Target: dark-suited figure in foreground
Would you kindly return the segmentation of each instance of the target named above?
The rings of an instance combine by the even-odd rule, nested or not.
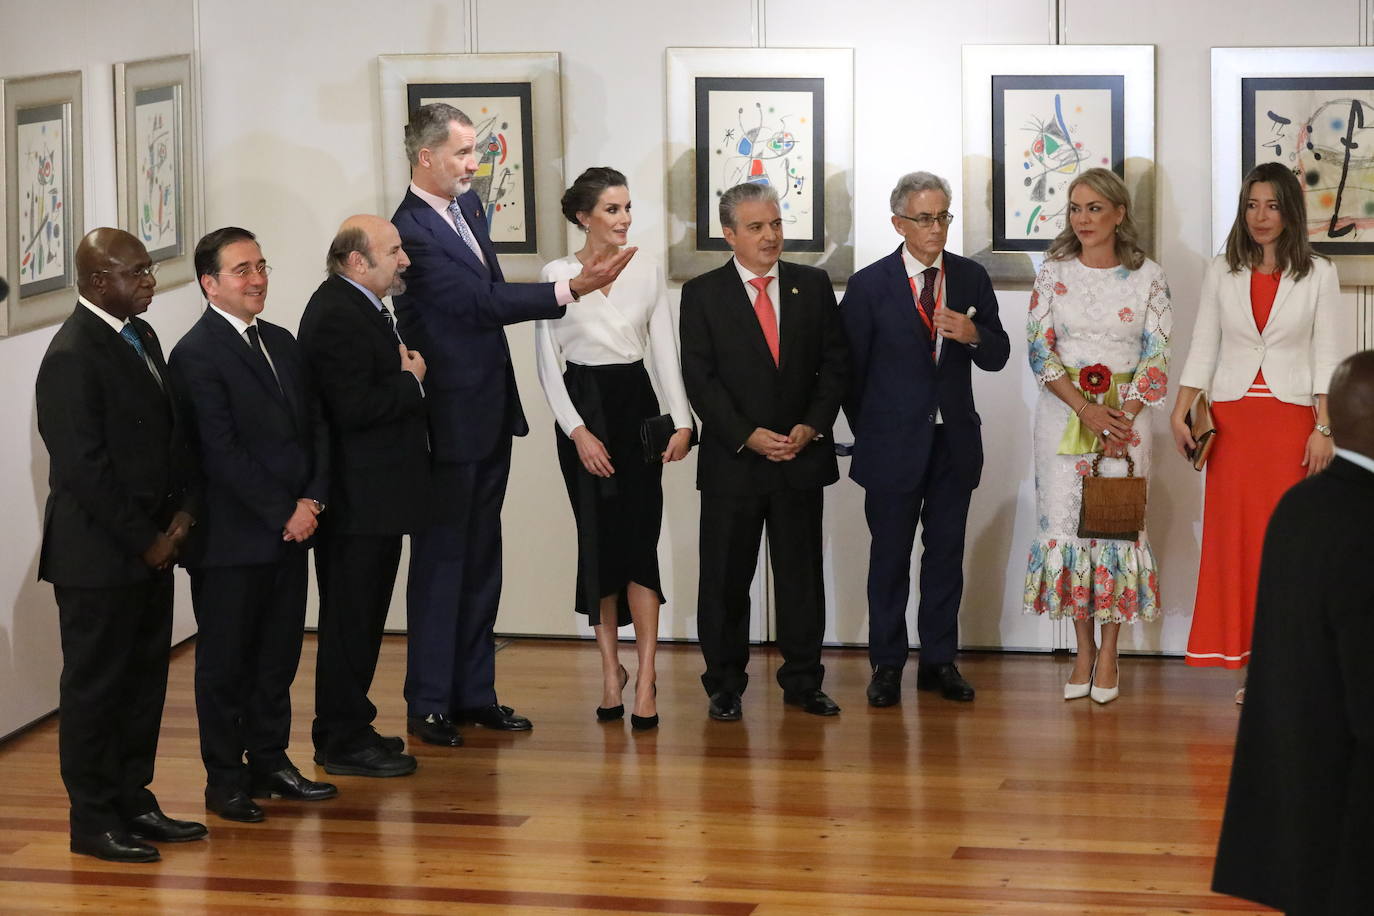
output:
[[[718,204],[724,236],[736,255],[721,267],[687,282],[682,291],[681,324],[682,368],[689,400],[703,422],[697,482],[701,495],[698,633],[707,668],[702,677],[712,718],[728,722],[741,718],[741,696],[747,684],[749,596],[763,530],[767,526],[777,602],[778,645],[784,660],[776,676],[786,702],[817,715],[836,715],[840,709],[821,689],[824,671],[820,658],[824,627],[822,560],[823,488],[839,478],[830,432],[848,382],[849,358],[831,281],[821,269],[780,261],[784,241],[777,193],[766,185],[744,184],[727,190]]]
[[[918,522],[922,525],[921,581],[917,623],[920,651],[916,687],[940,691],[948,700],[973,700],[974,691],[955,666],[966,523],[972,492],[979,483],[983,461],[981,426],[971,389],[971,366],[997,372],[1009,359],[1009,340],[1000,323],[996,299],[986,270],[976,263],[943,250],[952,217],[948,182],[926,171],[903,175],[889,197],[893,227],[905,241],[897,250],[851,276],[841,310],[853,358],[855,376],[844,408],[855,436],[850,477],[865,489],[865,512],[871,536],[867,593],[869,605],[869,651],[873,674],[867,694],[870,705],[882,707],[899,703],[901,674],[910,649],[906,617],[913,546]]]
[[[495,687],[495,627],[502,582],[501,513],[509,473],[513,437],[528,435],[503,326],[559,316],[579,296],[613,281],[636,250],[631,247],[586,265],[578,276],[556,283],[506,283],[476,193],[469,189],[478,167],[474,124],[461,110],[440,102],[417,108],[406,129],[405,142],[413,179],[393,218],[412,264],[406,276],[406,292],[395,299],[400,332],[432,365],[428,400],[436,508],[434,524],[413,539],[408,578],[408,665],[405,689],[409,731],[429,743],[447,747],[462,744],[456,723],[467,720],[492,729],[519,731],[532,728],[529,719],[498,703]]]
[[[337,795],[335,786],[305,779],[287,756],[291,719],[290,688],[297,671],[302,644],[307,592],[307,552],[328,493],[328,435],[296,341],[287,330],[257,318],[266,304],[269,267],[252,232],[228,226],[202,238],[193,254],[199,285],[209,304],[202,316],[173,349],[168,366],[193,422],[205,486],[202,514],[183,552],[182,563],[189,570],[197,626],[195,692],[202,758],[207,771],[206,808],[228,820],[257,822],[265,816],[252,797],[276,797],[316,801]]]
[[[330,432],[330,495],[315,553],[320,600],[316,681],[316,715],[312,729],[316,761],[329,773],[378,777],[407,775],[417,768],[400,737],[379,735],[372,726],[378,710],[368,698],[398,568],[403,536],[417,531],[428,521],[429,467],[424,398],[425,361],[398,338],[393,317],[380,298],[405,289],[401,275],[409,263],[395,228],[381,217],[362,215],[346,219],[331,243],[327,259],[328,277],[311,296],[301,320],[298,338],[323,405]]]
[[[1374,860],[1374,685],[1368,653],[1374,641],[1374,582],[1366,572],[1374,562],[1370,528],[1374,513],[1374,350],[1347,357],[1332,376],[1327,402],[1336,455],[1326,470],[1293,486],[1283,497],[1269,522],[1262,557],[1252,652],[1212,889],[1265,904],[1295,916],[1342,916],[1370,911],[1369,866]]]
[[[70,798],[71,851],[114,861],[157,861],[160,852],[146,841],[178,842],[206,836],[204,825],[166,818],[150,790],[166,689],[173,606],[173,563],[193,523],[197,490],[194,461],[176,405],[167,390],[167,368],[155,332],[139,315],[148,309],[156,286],[155,269],[142,243],[124,231],[100,227],[82,239],[75,256],[79,302],[54,337],[40,365],[36,386],[38,427],[50,456],[50,493],[46,504],[39,577],[53,584],[58,607],[63,656],[59,708],[59,753],[62,777]]]

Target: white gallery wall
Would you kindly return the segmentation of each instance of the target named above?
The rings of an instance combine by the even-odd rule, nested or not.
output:
[[[390,214],[404,189],[382,186],[377,54],[554,51],[562,54],[564,172],[569,180],[589,165],[612,165],[627,173],[634,203],[632,242],[657,259],[666,251],[664,47],[853,47],[856,264],[864,265],[892,251],[899,241],[887,218],[887,194],[898,175],[921,167],[948,177],[961,208],[961,45],[972,44],[1156,44],[1157,258],[1169,276],[1174,295],[1176,371],[1185,355],[1203,268],[1209,256],[1210,170],[1209,51],[1212,46],[1359,45],[1369,0],[1312,0],[1298,17],[1280,0],[1159,0],[1149,6],[1096,0],[865,0],[841,6],[820,0],[647,0],[630,4],[593,0],[396,0],[383,6],[351,0],[143,0],[117,6],[72,0],[0,0],[0,77],[80,67],[86,76],[88,226],[115,219],[111,62],[190,50],[195,32],[201,89],[207,227],[237,224],[257,232],[274,271],[265,317],[294,330],[306,300],[323,277],[323,253],[338,222],[353,212]],[[1066,643],[1063,628],[1019,613],[1025,554],[1034,532],[1029,408],[1036,394],[1026,366],[1023,329],[1027,292],[998,291],[1003,320],[1014,344],[1004,371],[975,378],[988,459],[970,519],[962,640],[966,645],[1044,648]],[[33,582],[47,460],[33,427],[32,381],[51,330],[0,341],[0,374],[12,395],[0,409],[7,447],[0,454],[8,520],[0,556],[0,591],[12,600],[0,615],[0,735],[53,708],[60,659],[51,589]],[[532,435],[517,442],[506,508],[505,588],[499,631],[572,635],[585,632],[570,610],[575,562],[574,528],[554,456],[553,423],[535,376],[531,328],[517,325],[509,333]],[[1181,652],[1186,639],[1200,533],[1201,477],[1171,455],[1163,414],[1154,419],[1156,459],[1149,522],[1171,617],[1162,624],[1129,629],[1131,650]],[[846,479],[827,490],[826,561],[833,642],[863,643],[866,632],[864,584],[868,540],[859,488]],[[660,632],[678,639],[695,633],[697,510],[694,457],[665,471],[665,518],[660,554],[668,597]],[[188,327],[199,305],[189,287],[158,298],[149,317],[169,341]],[[389,624],[404,628],[403,579]],[[961,251],[961,223],[954,223],[949,247]],[[1354,293],[1347,291],[1349,321],[1354,328]],[[540,216],[556,217],[551,201]]]

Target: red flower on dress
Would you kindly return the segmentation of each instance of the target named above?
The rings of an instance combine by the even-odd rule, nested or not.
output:
[[[1037,308],[1039,299],[1038,290],[1033,290],[1029,303],[1029,310],[1033,311]]]
[[[1080,459],[1075,465],[1075,469],[1079,477],[1087,477],[1091,470],[1091,466],[1088,461]]]
[[[1061,282],[1056,282],[1053,288],[1055,294],[1061,296],[1067,294],[1068,288]]]
[[[1134,319],[1134,313],[1132,309],[1128,307],[1125,307],[1119,310],[1118,315],[1119,319],[1124,323],[1131,323]]]
[[[1079,385],[1083,392],[1090,394],[1104,394],[1109,390],[1111,383],[1111,370],[1103,364],[1095,364],[1079,370]]]
[[[1088,600],[1089,592],[1086,586],[1080,585],[1073,588],[1073,602],[1075,606],[1086,607]]]
[[[1045,331],[1044,337],[1047,347],[1050,351],[1056,351],[1057,335],[1054,328],[1050,328]]]
[[[1133,428],[1132,430],[1129,444],[1133,447],[1139,447],[1142,441],[1139,432]]]
[[[1153,402],[1160,400],[1167,393],[1167,375],[1157,367],[1149,367],[1143,376],[1138,379],[1136,385],[1137,390],[1146,401]]]

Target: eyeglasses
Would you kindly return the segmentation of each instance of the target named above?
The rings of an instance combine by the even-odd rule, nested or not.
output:
[[[247,266],[235,271],[217,272],[217,276],[231,276],[241,280],[245,280],[255,273],[259,274],[264,277],[268,276],[272,272],[272,267],[266,264],[255,267],[251,266]]]
[[[947,211],[933,216],[924,212],[914,217],[901,214],[893,214],[899,218],[913,222],[920,228],[927,229],[937,222],[943,227],[949,226],[954,221],[954,215]]]
[[[145,278],[155,276],[160,268],[160,264],[152,264],[152,265],[130,269],[104,269],[93,271],[93,273],[118,274],[129,277],[137,281],[140,281]]]

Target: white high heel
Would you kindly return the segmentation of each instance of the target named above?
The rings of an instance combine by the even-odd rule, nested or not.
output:
[[[1110,688],[1104,688],[1100,687],[1095,684],[1095,668],[1094,671],[1094,680],[1091,684],[1090,691],[1090,695],[1092,700],[1100,705],[1104,705],[1111,702],[1119,697],[1120,693],[1119,686],[1119,660],[1117,665],[1118,685]]]
[[[1093,673],[1095,669],[1095,661],[1094,663],[1094,669],[1090,671],[1090,681],[1083,684],[1074,684],[1070,682],[1066,682],[1064,686],[1063,694],[1065,701],[1086,697],[1090,695]]]

